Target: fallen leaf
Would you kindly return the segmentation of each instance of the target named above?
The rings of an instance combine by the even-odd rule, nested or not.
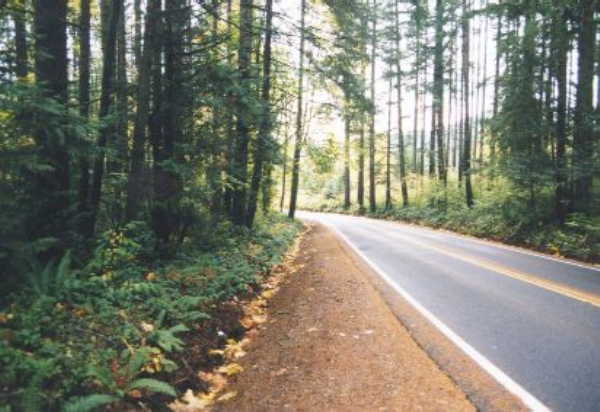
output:
[[[253,322],[258,325],[265,323],[267,320],[267,316],[265,315],[253,315],[252,318]]]
[[[248,330],[254,328],[256,325],[251,316],[246,316],[240,320],[240,324],[246,329]]]
[[[223,356],[224,354],[224,350],[218,349],[212,349],[208,351],[208,354],[214,356]]]
[[[140,325],[141,325],[142,330],[145,332],[152,332],[154,331],[154,327],[152,324],[142,321]]]
[[[238,342],[233,339],[228,339],[227,344],[224,350],[224,355],[227,359],[232,360],[238,359],[246,355],[246,353],[242,348],[249,343],[249,339],[243,339]]]
[[[266,299],[271,299],[274,295],[274,291],[272,290],[264,290],[266,291],[262,292],[261,296]]]
[[[229,364],[222,366],[221,367],[217,369],[217,371],[224,374],[228,376],[233,376],[242,372],[243,372],[243,367],[236,363],[229,363]]]
[[[217,399],[218,402],[222,402],[230,400],[236,397],[237,396],[237,392],[233,391],[231,391],[224,394]]]
[[[180,400],[176,400],[167,406],[174,412],[199,412],[204,411],[214,403],[214,394],[201,394],[199,397],[195,396],[192,390],[188,389],[184,395]]]
[[[210,389],[210,392],[218,393],[226,386],[227,382],[226,378],[221,374],[217,373],[199,372],[198,377],[209,385]]]

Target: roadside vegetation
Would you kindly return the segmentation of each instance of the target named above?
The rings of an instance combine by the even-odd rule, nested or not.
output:
[[[272,43],[273,2],[269,0],[258,10],[252,0],[201,2],[178,0],[0,0],[0,411],[85,411],[99,408],[160,410],[188,389],[205,390],[197,373],[224,360],[207,353],[242,335],[240,301],[257,293],[262,279],[283,256],[297,234],[300,225],[272,211],[273,171],[281,162],[278,134],[291,90],[286,68],[287,56]]]
[[[259,220],[254,231],[222,224],[209,233],[195,232],[172,260],[157,260],[154,256],[156,238],[141,222],[134,222],[118,230],[108,230],[100,236],[92,258],[82,267],[74,266],[71,254],[26,273],[27,282],[12,293],[3,295],[0,316],[0,397],[4,406],[0,410],[90,410],[94,407],[111,403],[121,409],[143,405],[154,410],[188,389],[205,390],[197,376],[198,372],[218,364],[223,358],[208,355],[209,350],[222,347],[228,339],[239,340],[245,330],[239,323],[242,314],[240,302],[260,291],[261,281],[280,260],[296,236],[299,226],[277,215]]]

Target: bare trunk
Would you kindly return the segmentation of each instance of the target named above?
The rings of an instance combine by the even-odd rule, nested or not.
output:
[[[347,209],[351,206],[351,190],[350,167],[350,145],[351,123],[350,114],[346,112],[345,117],[345,122],[344,145],[344,173],[343,177],[344,183],[344,208]]]
[[[235,187],[233,191],[231,219],[234,224],[242,226],[245,222],[247,195],[246,185],[248,178],[248,147],[250,140],[250,125],[251,121],[247,106],[242,101],[241,96],[239,96],[237,107],[237,119],[236,138],[233,162],[234,166],[233,171],[233,175],[235,179]],[[252,36],[253,12],[253,0],[241,0],[240,5],[240,28],[239,51],[239,63],[240,81],[243,86],[249,86],[251,78]]]
[[[268,158],[268,152],[272,149],[269,147],[271,139],[271,55],[272,33],[273,7],[273,0],[266,0],[266,20],[265,37],[263,61],[263,78],[262,93],[263,115],[260,125],[258,135],[258,141],[255,148],[254,157],[254,167],[250,192],[246,222],[247,227],[252,227],[257,207],[258,194],[263,178],[263,164]]]
[[[137,109],[134,124],[130,171],[128,176],[126,209],[125,214],[127,221],[133,220],[140,212],[144,187],[143,181],[144,173],[144,164],[146,137],[146,129],[150,115],[150,108],[151,74],[155,51],[158,42],[156,31],[160,21],[161,4],[160,0],[148,0],[145,27],[144,44],[139,67],[139,75],[137,91]]]
[[[462,70],[464,110],[463,133],[464,133],[463,144],[463,170],[465,182],[465,187],[466,203],[468,207],[472,207],[474,203],[471,179],[471,133],[469,99],[470,77],[469,79],[470,65],[469,49],[470,45],[470,24],[468,15],[470,8],[468,0],[463,0],[462,33]]]
[[[373,23],[371,37],[371,84],[370,93],[371,101],[373,105],[372,112],[370,116],[369,141],[369,205],[371,213],[376,211],[376,187],[375,164],[376,145],[375,138],[375,119],[377,111],[376,102],[376,60],[377,38],[377,0],[373,0],[372,6],[373,14]]]
[[[115,87],[116,40],[119,15],[121,8],[123,5],[122,0],[114,0],[111,4],[108,23],[106,27],[106,42],[104,46],[104,53],[102,75],[102,85],[100,103],[99,118],[105,123],[100,129],[98,139],[96,145],[101,151],[106,148],[109,139],[109,135],[115,131],[113,125],[107,124],[107,119],[110,113],[110,108]],[[99,210],[102,193],[102,187],[105,168],[106,155],[102,151],[96,158],[94,162],[93,177],[90,195],[90,219],[87,231],[89,238],[93,236],[95,229],[96,221]]]
[[[578,55],[578,64],[576,102],[576,106],[574,118],[574,138],[573,142],[574,156],[574,164],[576,171],[575,181],[574,206],[577,211],[588,211],[591,205],[591,191],[594,166],[593,161],[593,142],[594,134],[592,117],[593,113],[593,86],[596,25],[594,17],[595,0],[581,0],[579,7],[580,24],[577,43]]]
[[[304,81],[304,60],[305,38],[305,26],[306,0],[301,0],[301,15],[299,61],[300,59],[298,82],[298,100],[296,124],[296,130],[294,154],[293,161],[291,194],[289,210],[288,216],[293,219],[295,215],[299,184],[300,162],[301,151],[303,143],[302,135],[303,129],[302,121],[303,117],[303,103]]]
[[[79,112],[82,117],[86,119],[89,117],[90,107],[90,54],[91,50],[90,35],[90,21],[91,17],[90,8],[90,0],[80,0],[79,30],[80,53],[79,64]],[[80,171],[78,197],[78,212],[82,214],[89,213],[88,208],[88,202],[90,178],[90,162],[87,154],[81,154],[79,161],[79,167]],[[85,230],[81,234],[86,235]],[[83,216],[85,221],[86,216]]]
[[[399,0],[396,0],[395,5],[395,28],[396,32],[395,39],[397,66],[397,71],[396,75],[397,81],[398,111],[397,115],[399,160],[402,198],[404,207],[408,207],[409,203],[408,192],[406,178],[405,151],[404,144],[403,125],[402,102],[402,71],[400,59],[400,35],[399,5],[398,4]]]
[[[386,156],[386,180],[385,209],[388,210],[392,207],[391,188],[391,144],[392,122],[392,109],[393,87],[392,79],[390,77],[389,84],[388,109],[388,128],[387,133]]]

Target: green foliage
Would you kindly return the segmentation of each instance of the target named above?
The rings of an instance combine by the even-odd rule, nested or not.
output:
[[[299,224],[277,215],[258,217],[256,230],[237,229],[223,224],[213,235],[212,249],[207,250],[192,239],[181,250],[177,259],[169,261],[151,260],[154,238],[151,231],[144,225],[135,224],[103,233],[89,264],[82,269],[71,271],[71,255],[67,254],[57,263],[38,267],[39,272],[32,272],[31,288],[16,291],[6,298],[7,302],[0,311],[0,396],[8,404],[20,410],[91,410],[113,402],[132,401],[130,391],[137,390],[148,399],[154,392],[175,397],[176,391],[167,383],[178,366],[174,360],[186,349],[187,340],[198,326],[212,317],[219,303],[246,293],[271,266],[278,263],[299,229]]]
[[[180,339],[175,336],[176,333],[187,332],[190,330],[184,325],[180,324],[168,329],[161,329],[157,330],[154,334],[149,337],[149,340],[154,342],[160,347],[167,352],[178,351],[182,351],[184,342]]]
[[[155,379],[145,378],[135,380],[128,385],[127,390],[140,389],[144,389],[153,392],[160,393],[175,397],[177,394],[174,388],[170,385],[164,382],[159,381]]]
[[[114,396],[103,394],[94,394],[84,397],[75,399],[68,403],[63,410],[65,412],[85,412],[92,411],[100,407],[114,402],[120,399]]]
[[[322,145],[310,144],[308,148],[308,152],[312,161],[315,165],[316,173],[321,174],[331,173],[335,166],[337,160],[340,155],[341,151],[337,142],[333,136],[329,136]]]
[[[53,259],[47,263],[42,270],[39,262],[35,260],[32,271],[27,274],[29,285],[35,295],[39,297],[44,296],[56,296],[65,290],[65,283],[70,275],[71,265],[71,252],[67,252],[57,264]]]

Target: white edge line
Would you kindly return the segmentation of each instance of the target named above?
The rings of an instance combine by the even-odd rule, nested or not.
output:
[[[550,411],[550,409],[507,375],[505,373],[453,331],[409,294],[408,292],[398,285],[381,269],[362,252],[355,246],[349,240],[344,234],[331,224],[321,221],[337,233],[354,252],[358,255],[382,278],[428,320],[467,355],[498,382],[510,392],[516,396],[529,408],[533,411]]]

